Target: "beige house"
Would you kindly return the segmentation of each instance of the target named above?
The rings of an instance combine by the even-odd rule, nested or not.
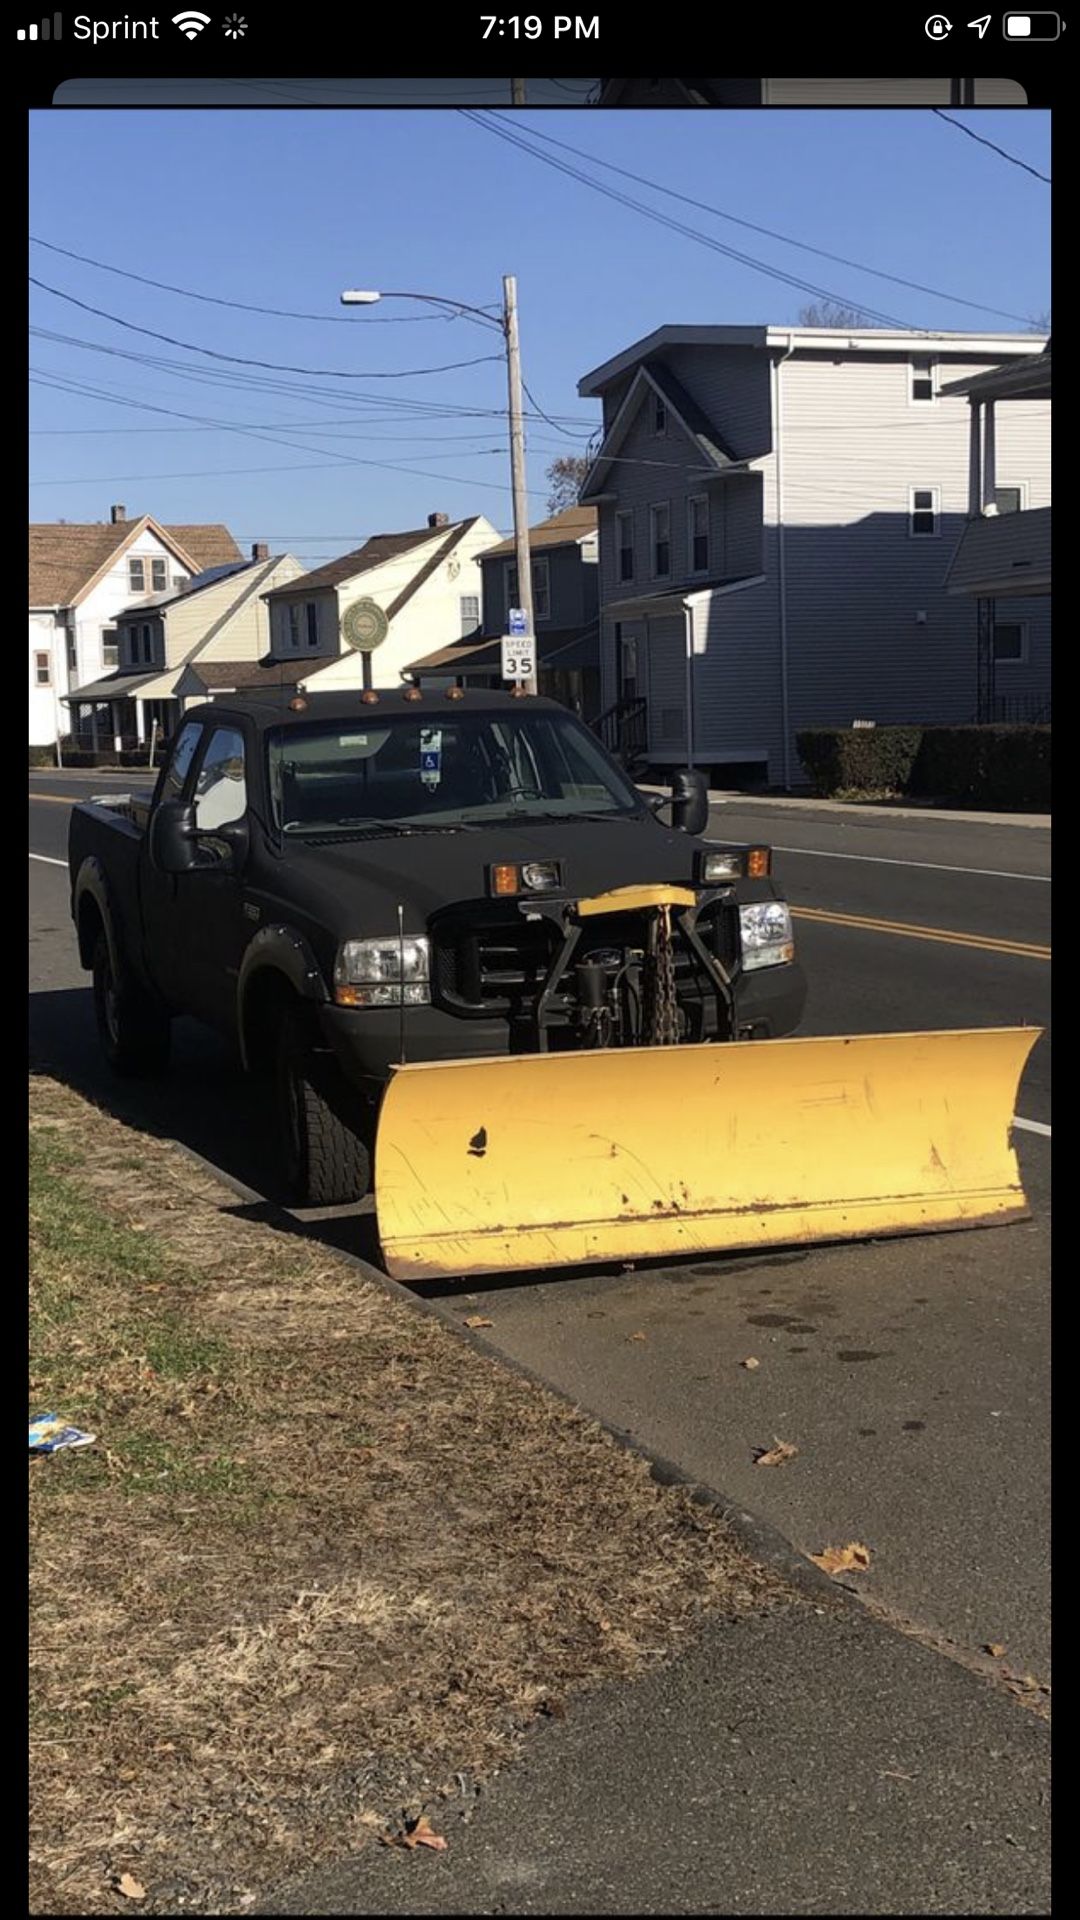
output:
[[[373,536],[361,547],[266,594],[270,617],[270,655],[266,675],[283,674],[299,685],[325,692],[369,685],[379,688],[398,686],[411,661],[435,649],[480,632],[482,604],[481,555],[501,541],[500,533],[481,515],[452,524],[444,514],[432,513],[425,528]],[[384,616],[385,635],[370,653],[355,652],[342,638],[343,623],[358,601]]]
[[[170,595],[206,568],[242,561],[241,553],[228,529],[219,524],[163,525],[147,514],[129,519],[124,505],[112,505],[108,523],[36,523],[29,527],[29,744],[52,745],[68,728],[67,702],[72,691],[94,681],[118,665],[116,618],[121,609]]]
[[[303,572],[293,555],[272,557],[265,546],[257,545],[249,562],[238,561],[207,569],[172,592],[155,595],[122,609],[115,617],[117,665],[113,672],[67,696],[73,719],[72,731],[86,746],[138,746],[154,737],[168,738],[184,708],[221,692],[232,692],[249,678],[257,681],[269,651],[269,617],[264,596],[277,587],[285,587]]]

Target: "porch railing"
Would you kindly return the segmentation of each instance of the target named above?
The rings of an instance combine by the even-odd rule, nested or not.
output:
[[[608,751],[630,768],[643,762],[648,752],[647,703],[645,697],[623,698],[613,703],[588,723]]]

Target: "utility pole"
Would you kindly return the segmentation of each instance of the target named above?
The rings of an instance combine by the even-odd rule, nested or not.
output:
[[[526,79],[511,79],[511,104],[518,106],[526,106]]]
[[[506,337],[514,528],[519,603],[526,615],[528,633],[533,650],[534,674],[524,684],[525,693],[535,695],[538,690],[535,674],[536,643],[529,535],[524,433],[516,277],[509,274],[503,278],[504,300],[504,329]]]

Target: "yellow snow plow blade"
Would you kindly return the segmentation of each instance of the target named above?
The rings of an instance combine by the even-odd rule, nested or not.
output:
[[[998,1224],[1028,1217],[1010,1132],[1020,1074],[1040,1031],[1031,1027],[584,1051],[405,1066],[394,1071],[384,1098],[376,1144],[375,1189],[378,1226],[386,1266],[399,1280],[640,1259]]]

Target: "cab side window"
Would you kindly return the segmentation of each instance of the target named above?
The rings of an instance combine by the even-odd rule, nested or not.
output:
[[[175,800],[181,797],[203,730],[200,722],[189,722],[183,726],[177,736],[164,774],[160,795],[161,800]]]
[[[197,776],[195,798],[195,822],[198,832],[210,832],[240,820],[247,810],[244,740],[240,730],[229,727],[219,727],[213,731]]]

